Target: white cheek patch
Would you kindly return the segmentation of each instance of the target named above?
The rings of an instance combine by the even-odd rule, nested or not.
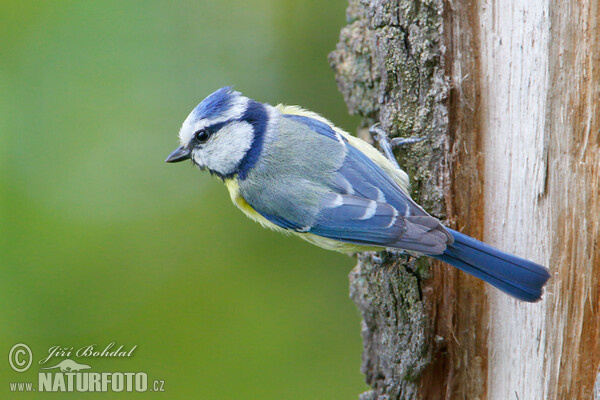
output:
[[[243,121],[237,121],[226,125],[220,130],[214,134],[205,145],[193,151],[193,156],[194,160],[198,165],[207,167],[209,169],[223,175],[227,175],[234,173],[240,162],[251,147],[254,137],[253,127],[250,123]]]
[[[237,96],[233,101],[231,106],[227,111],[208,118],[198,119],[195,110],[191,112],[183,123],[179,133],[180,144],[186,146],[189,144],[193,137],[195,132],[203,128],[219,123],[234,119],[240,119],[246,111],[249,99],[242,96]]]

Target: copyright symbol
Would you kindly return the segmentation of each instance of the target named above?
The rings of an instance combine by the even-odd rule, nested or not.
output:
[[[32,362],[32,354],[31,350],[27,345],[22,343],[18,343],[13,346],[10,351],[8,356],[10,366],[17,372],[23,372],[27,370],[31,366]]]

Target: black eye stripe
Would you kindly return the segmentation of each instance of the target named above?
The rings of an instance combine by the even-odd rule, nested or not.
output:
[[[194,133],[194,139],[197,143],[202,144],[206,142],[212,135],[220,130],[223,126],[232,121],[226,121],[224,122],[218,123],[204,128],[199,130]]]
[[[233,121],[229,120],[231,121],[227,121],[215,124],[210,126],[206,128],[211,134],[217,132],[224,126]]]

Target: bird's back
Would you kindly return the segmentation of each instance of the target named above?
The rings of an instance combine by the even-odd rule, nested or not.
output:
[[[240,193],[249,204],[260,204],[262,213],[276,216],[282,214],[299,226],[307,226],[312,224],[318,211],[319,203],[325,193],[331,190],[326,184],[333,181],[334,174],[342,165],[345,155],[345,148],[341,143],[332,138],[317,133],[299,122],[281,115],[271,132],[266,132],[260,159],[248,173],[246,178],[238,181]]]

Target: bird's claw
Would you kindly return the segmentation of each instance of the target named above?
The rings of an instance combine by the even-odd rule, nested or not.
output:
[[[393,153],[392,148],[417,143],[426,139],[421,137],[409,138],[396,138],[390,139],[386,131],[382,128],[379,122],[370,127],[369,131],[373,136],[378,143],[381,149],[389,160],[400,169],[401,169]]]
[[[408,145],[420,142],[425,140],[427,138],[421,137],[402,138],[398,137],[399,138],[395,138],[391,139],[392,146],[397,147],[401,147],[405,145]]]

